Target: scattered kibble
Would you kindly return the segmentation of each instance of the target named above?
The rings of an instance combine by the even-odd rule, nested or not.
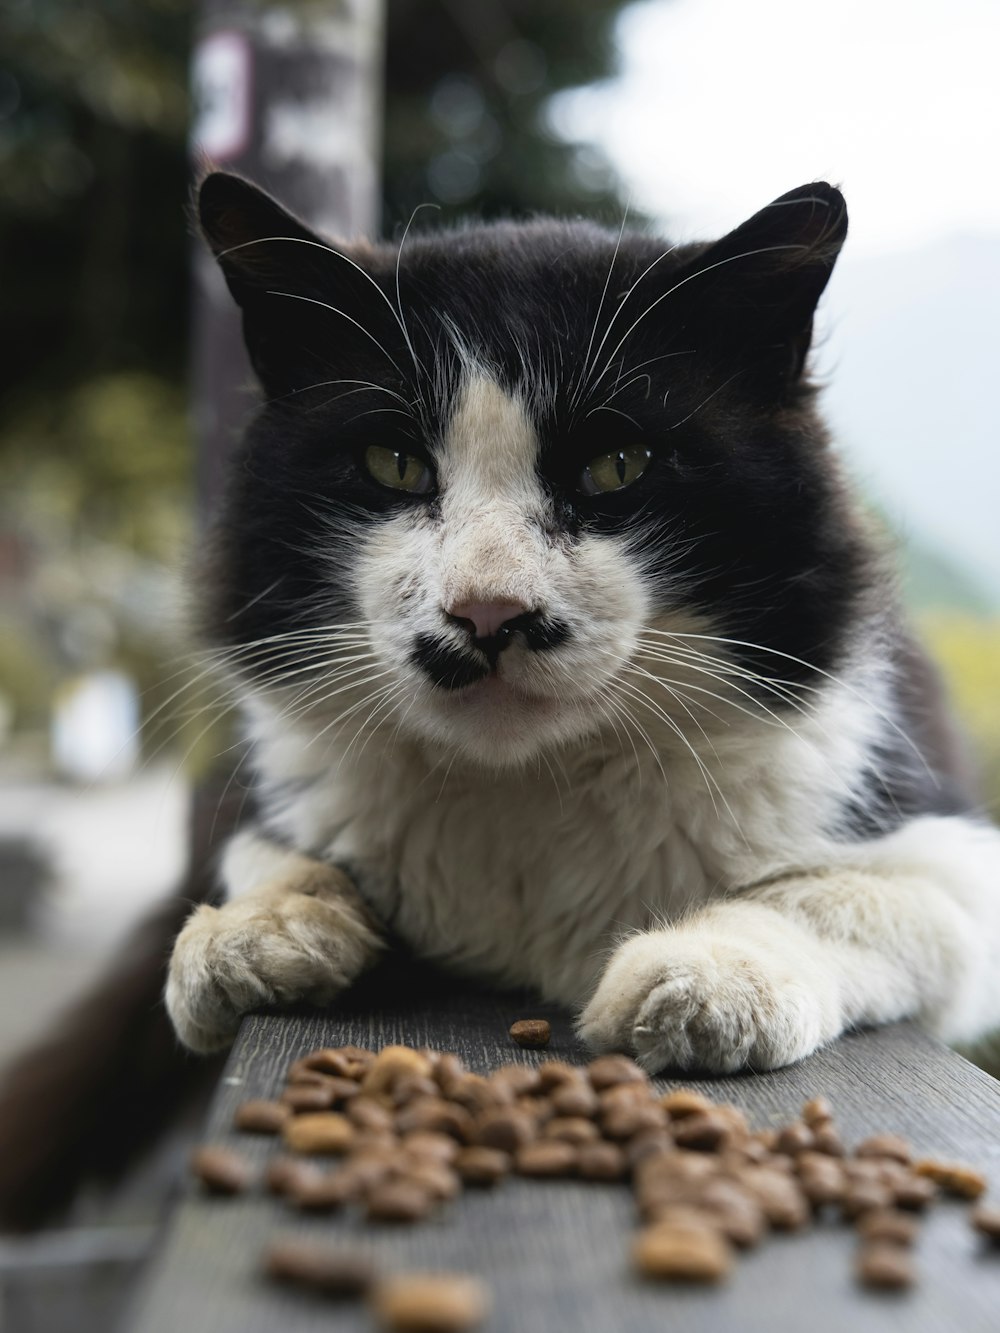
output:
[[[255,1173],[251,1165],[240,1154],[222,1146],[209,1145],[196,1150],[191,1159],[191,1171],[211,1193],[228,1195],[242,1193],[254,1183]]]
[[[525,1049],[541,1049],[547,1047],[551,1039],[551,1024],[545,1019],[522,1019],[514,1022],[509,1029],[509,1035],[516,1044]]]
[[[909,1247],[915,1243],[920,1225],[912,1215],[892,1209],[872,1210],[862,1217],[858,1224],[858,1233],[866,1241],[892,1244]]]
[[[462,1333],[479,1325],[487,1316],[491,1304],[488,1291],[481,1282],[461,1275],[443,1274],[407,1274],[388,1278],[377,1285],[372,1295],[372,1308],[384,1327],[397,1333]]]
[[[894,1290],[908,1288],[915,1280],[915,1273],[910,1255],[905,1248],[884,1241],[864,1245],[859,1252],[857,1264],[857,1274],[860,1282],[869,1287]]]
[[[980,1204],[972,1211],[971,1220],[974,1229],[994,1243],[1000,1243],[1000,1206],[995,1205]]]
[[[297,1115],[287,1122],[282,1131],[285,1145],[292,1150],[301,1153],[338,1155],[345,1153],[355,1139],[356,1131],[352,1122],[343,1115],[335,1112]]]
[[[732,1251],[719,1231],[708,1225],[686,1225],[668,1222],[661,1222],[639,1233],[633,1244],[633,1263],[638,1272],[645,1277],[668,1281],[718,1282],[728,1274],[733,1265]]]
[[[977,1199],[986,1191],[987,1183],[984,1176],[972,1168],[962,1164],[946,1163],[926,1159],[916,1162],[914,1169],[917,1175],[929,1179],[946,1193],[965,1199]]]
[[[465,1189],[499,1188],[511,1174],[536,1180],[630,1181],[639,1225],[632,1249],[633,1267],[642,1277],[663,1282],[717,1283],[731,1271],[738,1253],[760,1244],[770,1232],[801,1231],[818,1215],[852,1224],[858,1236],[856,1279],[868,1288],[903,1289],[916,1281],[912,1255],[922,1213],[940,1193],[977,1200],[987,1188],[985,1178],[970,1166],[927,1159],[914,1162],[907,1141],[889,1132],[872,1135],[848,1152],[826,1096],[813,1097],[786,1125],[754,1131],[738,1107],[717,1104],[693,1087],[660,1093],[643,1070],[625,1055],[603,1055],[582,1066],[551,1057],[533,1065],[512,1063],[486,1074],[470,1073],[455,1054],[395,1045],[376,1053],[356,1046],[318,1049],[293,1062],[279,1097],[246,1101],[234,1113],[235,1130],[278,1136],[284,1150],[265,1167],[264,1183],[291,1208],[313,1213],[352,1208],[373,1224],[413,1225],[437,1214]],[[489,1297],[482,1285],[468,1278],[398,1274],[377,1283],[368,1262],[339,1249],[287,1238],[268,1247],[262,1265],[270,1276],[346,1296],[371,1292],[372,1307],[385,1328],[420,1333],[459,1333],[484,1319]],[[258,1171],[237,1153],[213,1144],[192,1158],[192,1171],[213,1193],[239,1193],[255,1184]],[[971,1223],[989,1242],[1000,1243],[1000,1206],[979,1204]],[[519,1020],[510,1035],[530,1047],[529,1029],[549,1029],[544,1020]]]
[[[237,1131],[267,1134],[278,1134],[294,1112],[289,1105],[279,1102],[261,1099],[245,1101],[238,1106],[234,1115],[233,1126]]]
[[[361,1297],[371,1288],[375,1275],[374,1265],[368,1258],[339,1246],[309,1241],[298,1237],[273,1240],[264,1251],[261,1263],[263,1270],[274,1279],[319,1289],[328,1294],[343,1297]]]
[[[421,1220],[429,1214],[434,1206],[435,1200],[430,1190],[424,1185],[410,1179],[400,1178],[380,1181],[371,1188],[366,1197],[366,1211],[369,1219],[384,1222],[410,1223]]]

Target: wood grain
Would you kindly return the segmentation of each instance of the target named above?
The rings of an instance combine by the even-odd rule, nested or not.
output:
[[[774,1239],[743,1259],[726,1288],[716,1291],[652,1287],[630,1274],[626,1254],[633,1221],[628,1188],[575,1182],[545,1183],[513,1179],[491,1194],[470,1191],[431,1221],[412,1228],[373,1228],[352,1215],[304,1219],[261,1193],[230,1200],[207,1198],[190,1182],[125,1326],[136,1333],[313,1333],[317,1330],[370,1331],[375,1325],[367,1311],[270,1286],[256,1271],[264,1243],[277,1234],[338,1238],[374,1256],[383,1270],[446,1269],[481,1275],[495,1291],[495,1311],[485,1328],[491,1333],[643,1333],[673,1328],[692,1333],[766,1333],[804,1328],[810,1333],[882,1333],[977,1333],[1000,1328],[1000,1251],[989,1253],[972,1233],[963,1206],[942,1203],[925,1226],[918,1253],[919,1284],[907,1294],[883,1295],[862,1292],[853,1281],[854,1235],[833,1223],[819,1222],[807,1233]],[[796,1067],[776,1072],[700,1082],[707,1094],[741,1104],[760,1127],[790,1119],[809,1096],[828,1095],[848,1142],[887,1128],[907,1136],[918,1151],[967,1161],[983,1168],[1000,1189],[1000,1084],[910,1025],[851,1035]],[[392,994],[363,993],[335,1013],[254,1016],[245,1021],[217,1092],[204,1140],[236,1146],[260,1165],[276,1151],[272,1140],[231,1131],[233,1108],[245,1098],[277,1094],[290,1061],[314,1047],[352,1042],[376,1048],[395,1041],[458,1051],[470,1068],[483,1071],[509,1061],[537,1062],[550,1056],[585,1059],[565,1016],[536,1002],[452,988],[403,976]],[[548,1052],[521,1052],[506,1035],[509,1024],[517,1017],[550,1017],[554,1037]]]

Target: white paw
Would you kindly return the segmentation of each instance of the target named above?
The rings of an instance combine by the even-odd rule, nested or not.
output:
[[[318,1005],[327,1004],[362,972],[381,945],[363,914],[348,900],[334,893],[301,892],[284,884],[265,888],[218,908],[200,906],[190,917],[177,938],[170,963],[165,996],[167,1010],[180,1040],[192,1050],[205,1053],[224,1047],[235,1034],[242,1014],[260,1007],[303,1001]]]
[[[772,1069],[801,1059],[841,1031],[836,989],[825,972],[782,948],[712,931],[689,928],[636,935],[616,950],[579,1022],[580,1035],[595,1049],[630,1051],[650,1073],[666,1069],[727,1073],[743,1068]]]

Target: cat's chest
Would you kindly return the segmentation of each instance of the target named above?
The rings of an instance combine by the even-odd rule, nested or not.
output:
[[[434,762],[418,749],[399,743],[355,762],[330,764],[288,730],[270,726],[257,734],[265,822],[285,844],[353,868],[365,897],[386,925],[420,954],[497,981],[537,985],[555,998],[576,1001],[592,986],[610,947],[624,931],[678,918],[694,905],[788,868],[828,860],[831,846],[821,831],[835,810],[837,790],[830,773],[853,771],[856,746],[843,708],[838,731],[819,718],[820,741],[799,729],[774,728],[715,747],[706,761],[663,747],[650,759],[595,743],[570,756],[565,751],[533,772],[494,773]]]
[[[367,897],[388,926],[421,955],[504,982],[540,985],[548,994],[576,1001],[591,985],[616,931],[650,924],[652,916],[672,917],[706,896],[726,874],[719,862],[719,841],[692,827],[697,821],[672,798],[663,781],[639,780],[633,766],[605,760],[579,772],[471,780],[465,775],[433,775],[417,785],[400,781],[398,771],[366,786],[366,800],[357,804],[325,849],[327,856],[356,865]]]

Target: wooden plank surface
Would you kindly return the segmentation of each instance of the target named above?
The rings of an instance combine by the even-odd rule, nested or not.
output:
[[[874,1294],[857,1288],[851,1272],[856,1243],[850,1229],[823,1220],[801,1234],[776,1237],[741,1259],[733,1278],[720,1291],[653,1287],[632,1277],[626,1257],[634,1218],[628,1187],[512,1179],[493,1192],[470,1191],[429,1221],[414,1227],[372,1227],[351,1213],[303,1218],[262,1192],[236,1199],[210,1199],[189,1183],[124,1328],[133,1333],[314,1333],[321,1329],[352,1333],[375,1328],[368,1312],[271,1285],[256,1272],[259,1254],[270,1237],[281,1234],[342,1239],[375,1256],[383,1270],[446,1269],[478,1274],[492,1286],[496,1308],[485,1329],[490,1333],[636,1333],[674,1328],[697,1333],[764,1333],[805,1328],[811,1333],[898,1331],[902,1333],[983,1333],[1000,1329],[1000,1250],[989,1253],[971,1231],[963,1205],[939,1204],[924,1229],[918,1252],[919,1284],[907,1294]],[[984,1169],[1000,1194],[1000,1084],[909,1025],[852,1035],[796,1067],[772,1073],[701,1082],[707,1094],[744,1106],[758,1127],[792,1119],[804,1099],[822,1092],[832,1100],[847,1142],[887,1129],[907,1135],[918,1152],[967,1161]],[[231,1116],[239,1100],[277,1095],[290,1061],[316,1046],[353,1042],[374,1048],[396,1042],[454,1050],[478,1072],[512,1060],[585,1059],[565,1017],[534,1002],[405,981],[391,994],[366,992],[333,1013],[251,1017],[245,1021],[215,1099],[204,1141],[231,1144],[260,1164],[277,1151],[273,1139],[232,1133]],[[506,1034],[514,1017],[550,1016],[555,1035],[547,1053],[520,1052]]]

